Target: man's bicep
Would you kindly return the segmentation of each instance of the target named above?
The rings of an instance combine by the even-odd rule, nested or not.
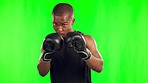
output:
[[[97,45],[95,41],[91,36],[88,36],[84,39],[86,39],[86,45],[88,49],[89,49],[93,56],[94,56],[101,59],[102,58],[100,52],[98,50]]]

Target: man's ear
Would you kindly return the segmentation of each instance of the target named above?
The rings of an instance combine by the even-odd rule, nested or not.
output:
[[[73,25],[75,21],[75,20],[73,17],[72,24]]]

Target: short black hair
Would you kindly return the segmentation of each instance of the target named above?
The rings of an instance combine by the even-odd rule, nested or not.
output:
[[[74,11],[72,6],[70,4],[64,3],[60,3],[56,5],[53,9],[52,14],[54,15],[61,16],[65,14],[68,14],[73,15],[73,11]]]

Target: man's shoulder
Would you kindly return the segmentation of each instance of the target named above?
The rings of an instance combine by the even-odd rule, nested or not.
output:
[[[91,35],[85,34],[83,32],[75,30],[75,32],[77,32],[81,34],[82,34],[86,41],[89,40],[93,40],[93,37]]]
[[[85,34],[83,35],[86,41],[93,41],[93,37],[87,34]]]

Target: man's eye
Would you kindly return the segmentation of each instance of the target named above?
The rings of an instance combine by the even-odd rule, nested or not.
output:
[[[53,23],[53,26],[57,26],[57,23]]]
[[[68,25],[66,24],[61,25],[64,27],[65,27]]]

